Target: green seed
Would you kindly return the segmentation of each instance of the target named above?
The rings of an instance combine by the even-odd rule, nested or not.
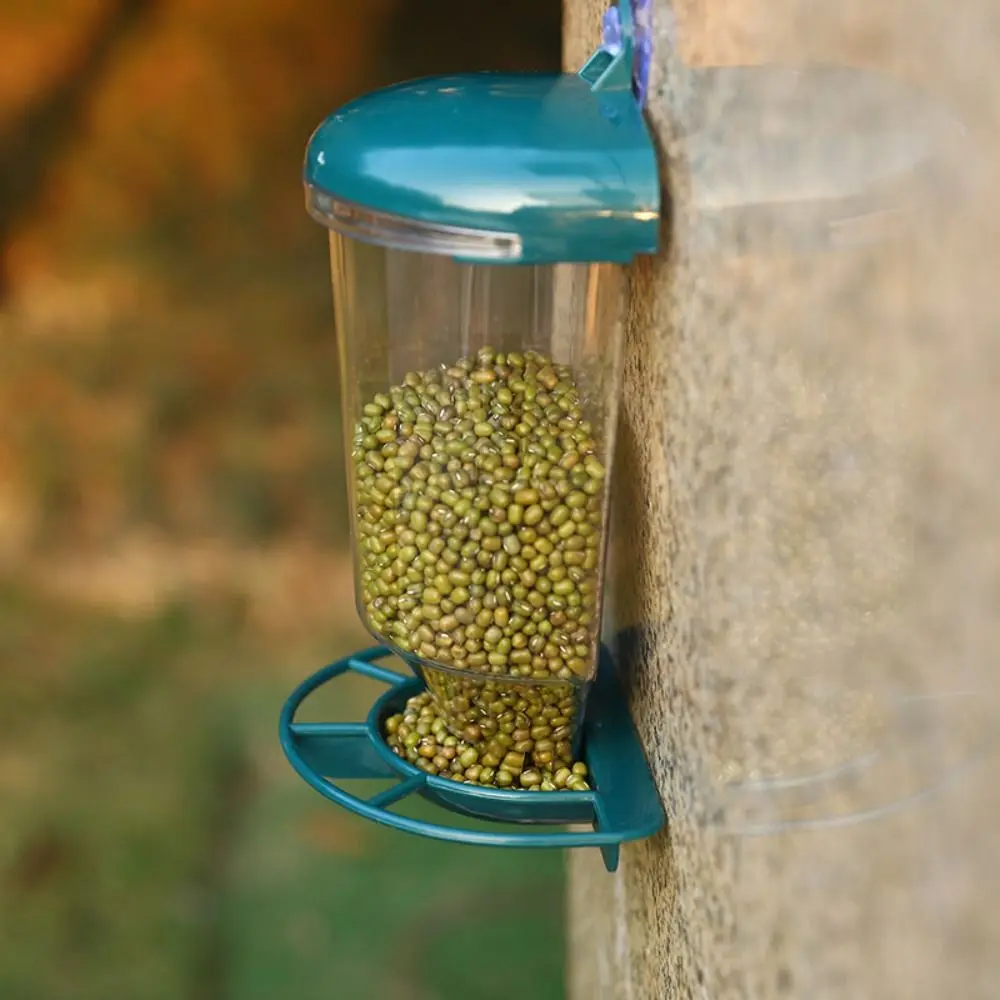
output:
[[[503,547],[509,555],[517,555],[521,550],[521,543],[514,534],[508,534],[503,541]]]
[[[542,520],[544,516],[544,512],[541,506],[537,504],[533,504],[524,509],[523,519],[524,523],[529,526],[533,526],[539,524]]]

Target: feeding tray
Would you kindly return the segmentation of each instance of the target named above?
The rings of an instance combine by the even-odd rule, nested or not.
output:
[[[599,667],[583,724],[582,758],[588,767],[591,791],[527,791],[478,786],[428,774],[393,753],[383,737],[385,719],[402,710],[406,700],[424,690],[423,682],[379,664],[396,654],[382,645],[350,655],[327,666],[300,684],[284,704],[279,723],[280,742],[289,762],[306,783],[329,800],[369,820],[408,833],[456,843],[497,847],[554,848],[599,847],[608,871],[616,871],[621,843],[648,837],[663,827],[665,816],[608,650],[602,648]],[[309,696],[332,681],[352,672],[384,683],[388,688],[374,703],[365,721],[332,723],[295,722],[298,711]],[[429,822],[402,815],[393,808],[414,793],[441,808],[441,822]],[[448,812],[496,823],[550,827],[544,830],[468,829],[447,823]],[[346,780],[397,778],[395,784],[365,799],[351,793],[338,783]],[[584,825],[590,828],[557,829]]]

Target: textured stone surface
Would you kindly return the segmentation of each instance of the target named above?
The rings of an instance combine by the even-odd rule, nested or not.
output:
[[[644,625],[640,654],[621,650],[634,710],[671,823],[669,833],[625,849],[620,872],[607,875],[595,851],[573,853],[569,904],[572,1000],[775,998],[874,1000],[995,997],[1000,970],[997,849],[1000,791],[984,753],[996,703],[993,658],[1000,642],[1000,301],[996,293],[1000,199],[986,181],[998,160],[994,14],[986,0],[967,2],[958,16],[941,0],[675,4],[657,0],[650,115],[674,198],[664,254],[631,267],[624,401],[615,470],[617,497],[608,595],[608,632]],[[691,66],[814,59],[886,70],[953,101],[979,146],[958,156],[961,202],[930,198],[936,214],[904,238],[832,253],[740,252],[732,238],[698,243],[691,199],[705,164],[690,157],[683,135],[691,98],[681,59]],[[603,3],[566,0],[565,63],[576,68],[596,42]],[[773,781],[792,781],[855,761],[854,778],[775,791]],[[848,130],[840,154],[859,157],[861,138]],[[898,801],[936,787],[936,793],[886,813]],[[734,791],[734,780],[773,785]]]

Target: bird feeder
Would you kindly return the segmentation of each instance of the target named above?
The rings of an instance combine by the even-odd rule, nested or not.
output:
[[[294,769],[323,796],[367,818],[407,832],[465,843],[535,847],[599,846],[609,869],[616,867],[619,843],[652,835],[665,819],[608,652],[601,645],[602,589],[613,451],[622,369],[623,264],[658,249],[661,198],[656,159],[633,85],[634,35],[629,3],[619,7],[614,42],[599,49],[578,74],[471,74],[415,80],[359,97],[326,119],[312,135],[305,158],[307,211],[328,230],[347,446],[356,599],[359,616],[379,645],[333,664],[303,683],[285,705],[280,724],[281,743]],[[296,723],[298,706],[317,688],[353,671],[387,683],[364,723]],[[441,823],[404,817],[393,806],[414,792],[442,807]],[[340,780],[395,777],[397,783],[365,800],[343,789]],[[504,823],[504,827],[451,825],[449,813]],[[378,664],[390,656],[408,665],[409,675]]]

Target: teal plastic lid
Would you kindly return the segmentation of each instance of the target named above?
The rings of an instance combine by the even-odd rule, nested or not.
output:
[[[309,212],[326,226],[356,238],[393,247],[441,253],[463,260],[502,263],[544,263],[562,261],[630,261],[636,254],[655,253],[659,244],[660,188],[654,147],[632,90],[631,21],[626,13],[622,43],[614,53],[599,49],[579,74],[467,74],[410,81],[362,96],[327,118],[311,136],[304,170]]]

